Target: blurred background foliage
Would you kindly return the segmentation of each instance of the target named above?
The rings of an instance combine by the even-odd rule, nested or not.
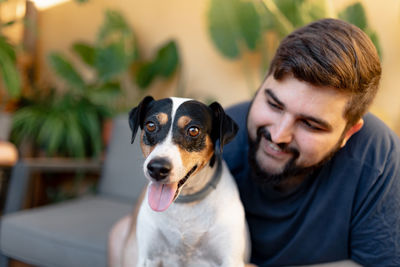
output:
[[[44,86],[33,79],[29,81],[30,91],[26,93],[18,66],[18,55],[21,49],[18,44],[14,44],[2,33],[3,29],[12,26],[16,21],[3,21],[0,25],[0,109],[4,109],[10,101],[14,103],[12,131],[12,141],[19,146],[26,143],[33,145],[33,155],[88,157],[96,157],[100,155],[104,147],[102,136],[105,121],[119,111],[125,111],[129,108],[123,103],[127,90],[134,90],[138,101],[146,94],[149,87],[155,80],[167,80],[183,70],[177,41],[169,39],[144,59],[139,48],[138,37],[120,11],[107,9],[102,23],[97,30],[97,35],[93,42],[76,41],[69,47],[73,57],[67,53],[54,51],[47,55],[47,63],[60,82]],[[295,29],[315,20],[326,17],[341,18],[358,26],[370,36],[381,55],[381,50],[377,34],[371,27],[362,3],[358,1],[351,3],[337,12],[332,7],[332,0],[209,0],[206,16],[208,34],[217,51],[225,58],[242,62],[244,76],[249,76],[246,80],[251,81],[252,71],[246,61],[245,53],[258,53],[261,59],[258,70],[258,78],[248,83],[250,95],[253,94],[268,67],[269,62],[280,40]],[[86,5],[90,0],[74,0],[81,5]]]
[[[225,57],[232,60],[242,58],[243,53],[247,51],[262,53],[262,60],[260,68],[260,75],[263,76],[267,69],[270,60],[281,39],[297,28],[305,25],[313,21],[327,17],[336,17],[347,21],[359,27],[369,35],[374,43],[381,56],[381,51],[378,37],[376,33],[369,25],[363,5],[359,2],[355,2],[349,5],[337,13],[335,13],[328,0],[264,0],[260,1],[254,0],[211,0],[207,16],[208,18],[208,29],[212,42],[220,53]]]
[[[21,81],[20,74],[17,67],[17,63],[16,48],[8,39],[3,33],[4,28],[12,26],[16,21],[8,21],[0,23],[0,78],[1,88],[5,88],[0,93],[0,110],[6,103],[9,98],[15,98],[19,96],[21,91]]]
[[[126,90],[124,86],[126,82],[135,84],[134,88],[139,91],[138,98],[146,92],[146,88],[158,77],[169,78],[177,71],[179,63],[179,55],[176,42],[171,40],[162,45],[155,54],[154,58],[145,60],[141,58],[136,36],[120,12],[113,10],[107,10],[104,17],[104,21],[97,33],[97,39],[93,44],[79,41],[72,44],[71,50],[86,69],[80,71],[67,56],[59,52],[53,52],[48,55],[48,61],[53,71],[63,83],[63,88],[52,87],[48,88],[33,86],[34,92],[27,96],[23,96],[19,102],[19,108],[14,112],[11,137],[14,142],[18,145],[28,141],[34,146],[33,153],[49,156],[96,157],[100,155],[103,150],[102,133],[104,121],[114,115],[117,111],[126,110],[121,101],[125,96]],[[91,75],[84,75],[87,71]]]

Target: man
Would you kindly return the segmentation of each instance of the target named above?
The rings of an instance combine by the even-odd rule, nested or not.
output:
[[[375,48],[369,38],[358,28],[340,20],[324,19],[308,25],[295,31],[282,41],[272,61],[268,74],[251,103],[242,103],[231,108],[226,112],[241,126],[238,134],[232,142],[224,147],[224,157],[237,182],[246,213],[252,244],[251,262],[259,266],[281,266],[326,264],[330,266],[400,266],[400,139],[378,119],[366,111],[376,94],[381,74],[380,62]],[[123,233],[130,223],[126,217],[114,229],[115,235]],[[248,161],[242,156],[247,155]]]
[[[245,209],[252,242],[252,263],[261,266],[307,265],[338,262],[338,266],[351,266],[357,263],[366,266],[400,266],[400,140],[382,122],[372,115],[366,113],[377,91],[381,72],[380,62],[375,48],[369,38],[358,28],[341,20],[325,19],[308,25],[295,31],[282,41],[273,59],[267,76],[251,103],[240,104],[228,110],[228,114],[241,126],[238,136],[224,148],[224,157],[237,182]],[[248,161],[243,160],[243,155],[248,155]]]

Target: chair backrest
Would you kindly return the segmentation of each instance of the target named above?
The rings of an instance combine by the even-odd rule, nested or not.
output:
[[[129,127],[128,119],[128,115],[120,115],[113,119],[113,127],[110,142],[107,149],[106,156],[102,172],[102,176],[100,181],[98,193],[102,195],[105,195],[135,203],[147,182],[147,180],[143,173],[143,167],[144,158],[140,148],[139,139],[140,132],[137,134],[135,142],[131,145],[131,131]]]

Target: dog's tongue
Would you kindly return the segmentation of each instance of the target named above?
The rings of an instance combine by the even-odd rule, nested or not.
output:
[[[148,201],[151,208],[155,211],[156,211],[160,212],[165,210],[169,207],[173,200],[177,189],[178,185],[177,183],[168,184],[156,183],[152,182],[149,186]]]

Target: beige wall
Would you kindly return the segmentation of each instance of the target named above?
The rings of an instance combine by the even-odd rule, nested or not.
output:
[[[50,77],[43,58],[51,51],[67,51],[72,43],[77,40],[94,40],[96,31],[102,20],[104,10],[109,7],[121,10],[134,29],[138,37],[141,48],[145,56],[150,56],[158,46],[170,38],[176,39],[179,45],[183,64],[183,72],[179,83],[184,86],[187,96],[203,99],[215,98],[225,106],[249,98],[258,85],[258,57],[253,55],[246,55],[246,62],[232,61],[226,60],[215,50],[207,32],[206,21],[206,13],[209,1],[204,0],[91,0],[87,4],[81,5],[71,2],[40,12],[39,16],[40,36],[40,55],[42,70],[42,76]],[[375,0],[363,0],[368,16],[373,28],[377,30],[383,50],[383,78],[380,91],[372,109],[393,128],[400,131],[400,90],[397,89],[400,84],[400,12],[400,0],[379,1]],[[173,94],[178,82],[178,78],[169,83],[157,82],[152,86],[150,92],[160,97]],[[338,8],[352,1],[344,0],[332,1],[334,7]],[[244,74],[245,70],[254,73],[251,87]]]

